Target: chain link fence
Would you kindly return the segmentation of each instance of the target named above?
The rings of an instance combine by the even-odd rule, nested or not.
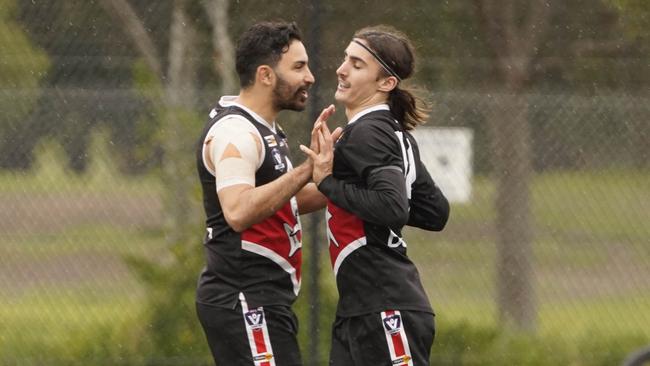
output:
[[[40,126],[41,134],[26,134],[20,139],[3,135],[2,144],[15,154],[3,157],[8,162],[24,159],[30,164],[24,169],[4,169],[0,175],[0,315],[2,319],[0,344],[4,365],[42,364],[46,354],[28,352],[65,348],[72,341],[94,336],[97,328],[136,323],[146,308],[146,288],[127,264],[130,257],[148,257],[164,263],[169,245],[165,239],[164,189],[154,168],[134,170],[133,166],[147,166],[139,160],[131,165],[120,161],[136,158],[123,153],[140,148],[130,132],[121,140],[114,128],[125,128],[117,119],[131,120],[131,129],[136,131],[146,100],[130,91],[74,90],[4,91],[1,103],[20,105],[35,94],[47,95],[53,105],[68,105],[70,100],[119,112],[102,124],[74,121],[80,130],[76,138],[60,139],[61,122],[52,109],[40,109],[36,102],[33,126]],[[537,309],[537,329],[542,334],[558,334],[571,342],[573,332],[599,331],[648,337],[650,276],[650,228],[647,224],[650,194],[648,186],[648,153],[650,104],[644,96],[610,94],[594,96],[536,94],[528,96],[533,168],[530,190],[533,232],[532,293]],[[484,116],[494,103],[491,97],[480,94],[455,92],[434,94],[435,106],[430,126],[462,126],[473,130],[471,196],[467,202],[453,204],[450,225],[441,233],[408,230],[409,252],[418,265],[424,282],[442,324],[466,321],[486,326],[500,322],[496,299],[497,231],[495,220],[495,188]],[[68,145],[86,139],[78,149]],[[154,159],[155,143],[146,158]],[[198,232],[194,250],[200,251]]]
[[[520,364],[541,364],[540,359],[551,359],[551,364],[592,365],[616,364],[637,347],[650,342],[650,106],[650,96],[644,91],[615,91],[585,95],[571,92],[534,90],[525,96],[525,110],[497,92],[441,91],[432,93],[433,108],[429,124],[421,128],[460,127],[472,132],[469,200],[453,203],[449,225],[440,234],[408,229],[409,254],[415,261],[436,312],[439,329],[433,355],[436,364],[463,365],[508,364],[505,354],[521,353]],[[134,57],[126,48],[77,59],[51,57],[45,62],[34,47],[22,46],[19,51],[0,54],[0,208],[0,365],[182,365],[211,364],[197,325],[173,328],[174,342],[162,351],[154,346],[165,343],[166,332],[179,317],[195,318],[190,298],[167,298],[184,284],[190,297],[201,266],[199,184],[189,187],[194,238],[179,245],[170,239],[168,191],[163,172],[166,161],[161,116],[150,96],[126,71]],[[526,226],[531,251],[517,254],[516,259],[528,262],[526,302],[531,308],[532,343],[523,343],[521,333],[510,340],[497,333],[508,317],[500,298],[499,271],[503,254],[499,178],[508,175],[494,162],[502,147],[494,145],[494,133],[510,138],[511,130],[491,128],[490,116],[497,110],[505,116],[522,114],[528,130],[522,145],[529,151],[524,191],[526,217],[514,217],[514,227]],[[333,312],[335,289],[326,258],[322,258],[322,312]],[[301,116],[289,115],[285,126],[298,161],[297,144],[305,139],[306,129]],[[197,109],[207,111],[220,92],[207,86],[197,94]],[[38,29],[38,14],[17,18],[42,37],[46,32]],[[43,70],[57,65],[46,80],[23,70]],[[194,163],[191,145],[182,151],[189,165]],[[163,282],[176,277],[190,278],[179,282]],[[436,146],[422,145],[423,150],[436,151]],[[326,320],[320,334],[330,333]],[[302,298],[298,307],[309,309]],[[433,170],[433,178],[446,172]],[[542,342],[541,348],[524,348]]]

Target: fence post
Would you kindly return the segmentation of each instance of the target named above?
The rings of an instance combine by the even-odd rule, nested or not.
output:
[[[320,282],[319,278],[320,270],[320,253],[321,237],[319,229],[319,217],[321,217],[317,212],[309,216],[308,230],[310,239],[309,258],[310,267],[309,280],[309,317],[309,341],[307,361],[307,365],[313,366],[318,365],[320,358],[320,329],[319,325],[320,313]],[[308,48],[311,67],[317,79],[320,75],[320,36],[321,32],[320,28],[321,14],[320,0],[311,0],[309,8],[309,41]],[[310,92],[309,109],[310,120],[315,121],[319,114],[319,87],[320,83],[315,83]]]

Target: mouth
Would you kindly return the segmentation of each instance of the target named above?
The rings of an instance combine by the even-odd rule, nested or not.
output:
[[[337,90],[345,90],[350,88],[350,84],[341,80],[340,79],[337,86]]]
[[[300,103],[305,103],[307,100],[309,95],[307,90],[306,88],[302,88],[298,90],[295,95],[296,100]]]

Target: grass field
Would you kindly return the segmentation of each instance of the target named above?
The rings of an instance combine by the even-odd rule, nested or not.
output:
[[[538,176],[532,188],[535,223],[534,262],[535,289],[539,313],[539,333],[553,334],[570,341],[591,332],[601,332],[605,334],[640,334],[650,338],[650,226],[648,220],[650,209],[650,174],[611,171],[604,173],[557,173]],[[474,197],[471,205],[453,206],[450,223],[443,233],[431,234],[413,230],[408,234],[416,242],[410,246],[410,254],[419,266],[423,279],[438,313],[438,318],[453,322],[466,320],[472,323],[490,325],[497,321],[495,305],[495,232],[491,202],[494,189],[487,179],[478,179],[474,185]]]
[[[144,306],[143,288],[129,271],[123,260],[124,255],[150,256],[164,248],[162,189],[156,177],[124,178],[106,161],[94,162],[88,174],[80,177],[70,175],[62,169],[57,148],[50,147],[41,152],[37,171],[21,175],[0,172],[0,360],[21,360],[20,365],[42,364],[49,351],[63,347],[72,339],[82,339],[91,329],[129,324],[137,319]],[[650,209],[650,173],[610,171],[593,173],[556,173],[537,176],[532,187],[535,224],[534,261],[536,295],[539,313],[539,334],[557,335],[567,343],[592,332],[607,334],[639,334],[650,340],[650,226],[648,220]],[[490,326],[497,321],[494,299],[495,228],[492,201],[494,187],[488,179],[476,178],[471,204],[453,205],[451,220],[445,232],[433,234],[411,229],[407,233],[410,255],[417,264],[439,320],[444,323],[467,321],[473,324]]]

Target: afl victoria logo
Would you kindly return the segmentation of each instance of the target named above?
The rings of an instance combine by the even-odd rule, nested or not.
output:
[[[383,319],[385,329],[390,333],[396,333],[400,331],[401,329],[401,317],[398,315],[392,315]]]
[[[280,170],[280,171],[285,169],[285,165],[282,156],[277,148],[273,148],[271,152],[275,165],[275,167],[274,165],[275,170]]]
[[[253,328],[262,326],[264,322],[264,314],[262,310],[260,309],[255,309],[257,310],[252,310],[245,313],[245,319],[249,326],[253,327]]]

